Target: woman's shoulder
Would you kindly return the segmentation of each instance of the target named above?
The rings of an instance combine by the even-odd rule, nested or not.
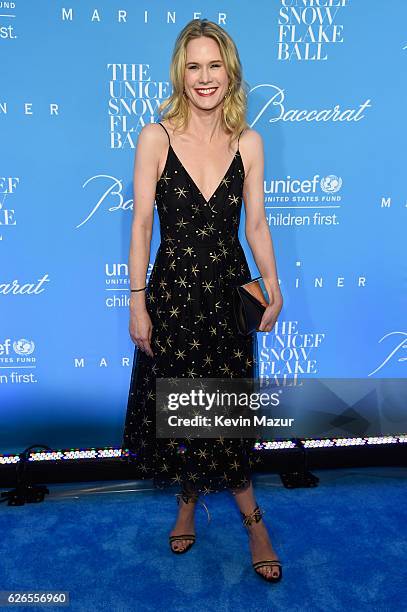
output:
[[[138,141],[143,145],[155,147],[168,143],[168,137],[165,130],[162,125],[161,126],[158,122],[154,123],[149,123],[144,126],[141,130],[138,137]]]
[[[263,144],[263,140],[261,134],[256,130],[250,127],[246,127],[241,134],[240,139],[240,143],[247,143],[247,147],[256,146],[260,146]]]

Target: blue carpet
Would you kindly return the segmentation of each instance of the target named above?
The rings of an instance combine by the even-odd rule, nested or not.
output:
[[[191,612],[206,610],[219,612],[300,611],[386,611],[407,609],[406,596],[407,521],[406,468],[365,468],[312,471],[321,479],[317,488],[287,490],[276,475],[255,475],[254,480],[257,502],[267,511],[264,517],[274,546],[283,564],[283,580],[276,584],[268,584],[255,574],[252,568],[246,532],[240,522],[238,511],[230,494],[223,492],[203,497],[212,517],[209,526],[203,506],[197,506],[196,522],[197,542],[188,554],[176,556],[170,552],[167,537],[176,516],[175,492],[149,491],[150,481],[138,482],[139,491],[80,495],[76,499],[50,498],[43,503],[11,508],[4,503],[0,506],[2,547],[0,570],[0,590],[69,590],[71,602],[69,607],[46,606],[43,610],[118,611],[187,610]],[[68,491],[75,485],[49,485],[50,493],[55,494]],[[88,483],[97,487],[108,483]],[[20,610],[40,609],[24,606]]]

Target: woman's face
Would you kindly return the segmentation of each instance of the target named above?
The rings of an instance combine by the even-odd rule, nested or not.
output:
[[[190,41],[187,45],[187,53],[184,82],[185,94],[193,104],[201,109],[212,109],[222,102],[225,95],[227,93],[229,81],[225,66],[221,58],[220,50],[216,41],[208,37],[200,37]]]

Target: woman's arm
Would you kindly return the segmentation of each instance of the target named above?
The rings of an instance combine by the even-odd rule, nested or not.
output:
[[[129,270],[130,288],[137,289],[145,286],[150,254],[151,241],[154,213],[154,205],[159,159],[163,146],[165,134],[161,128],[149,123],[141,131],[138,138],[135,156],[133,179],[134,190],[133,213],[129,259]],[[151,331],[145,298],[145,291],[130,292],[130,334],[134,342],[143,350],[150,351]]]
[[[264,314],[260,327],[260,331],[271,331],[282,307],[283,300],[279,284],[272,239],[265,213],[264,204],[264,160],[263,141],[261,136],[256,130],[251,129],[246,131],[241,139],[241,149],[244,157],[246,174],[244,183],[243,194],[246,217],[245,234],[248,242],[270,298],[270,305]]]

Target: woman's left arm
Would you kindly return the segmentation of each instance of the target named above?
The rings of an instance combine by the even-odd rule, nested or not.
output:
[[[246,216],[245,235],[264,283],[270,299],[269,304],[265,311],[258,331],[272,331],[283,305],[283,300],[279,284],[272,239],[264,208],[264,154],[262,137],[258,132],[249,128],[241,139],[241,149],[244,155],[246,172],[244,181],[243,196]]]

